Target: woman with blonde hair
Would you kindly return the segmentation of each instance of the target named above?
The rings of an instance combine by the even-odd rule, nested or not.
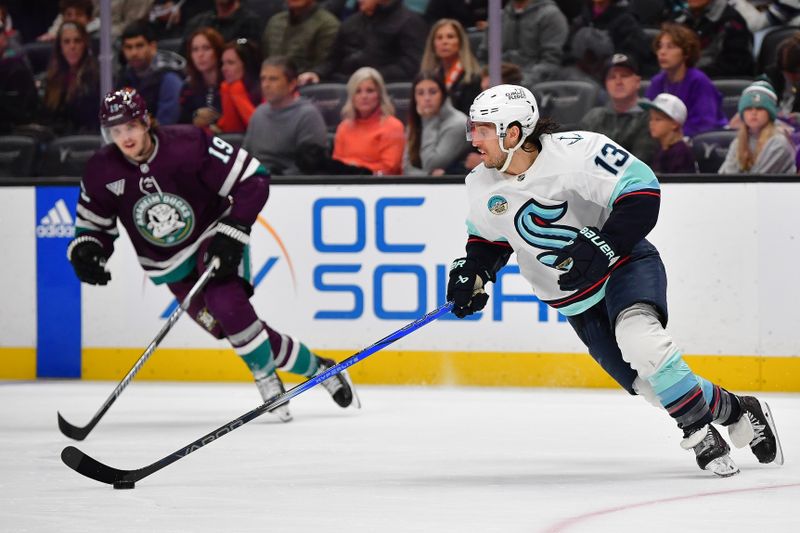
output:
[[[719,174],[794,174],[796,170],[794,147],[786,135],[775,123],[777,112],[777,96],[771,85],[765,81],[757,81],[744,90],[738,104],[738,111],[741,118],[741,124],[736,138],[732,141],[725,160],[719,170]]]
[[[468,113],[473,100],[481,91],[481,73],[480,66],[471,48],[467,33],[459,21],[449,18],[444,18],[437,21],[432,27],[428,35],[420,68],[420,72],[438,72],[444,81],[452,104],[457,110]]]
[[[363,67],[353,73],[347,83],[348,99],[342,110],[342,121],[337,128],[334,141],[333,159],[347,165],[369,169],[374,175],[397,175],[401,173],[404,144],[404,130],[402,122],[394,116],[394,107],[387,92],[383,77],[375,68]]]

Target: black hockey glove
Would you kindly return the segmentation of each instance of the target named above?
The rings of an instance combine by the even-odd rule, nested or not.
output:
[[[574,239],[557,253],[554,263],[555,269],[567,271],[559,277],[558,283],[561,290],[566,291],[571,291],[591,285],[603,278],[610,270],[611,266],[618,260],[618,256],[609,242],[604,239],[597,228],[591,227],[584,227]]]
[[[239,263],[241,262],[245,245],[249,242],[250,227],[229,219],[224,219],[218,222],[215,236],[213,237],[204,257],[204,264],[208,264],[214,256],[220,258],[220,265],[213,276],[220,279],[229,277],[237,273]]]
[[[108,255],[95,238],[85,236],[78,237],[70,243],[67,252],[68,258],[72,265],[76,274],[80,281],[94,285],[105,285],[111,280],[111,275],[105,268]]]
[[[489,297],[483,288],[484,284],[491,276],[486,270],[481,268],[474,259],[464,258],[459,258],[452,263],[450,271],[446,297],[448,301],[454,301],[452,312],[459,318],[463,318],[481,310],[485,307]]]

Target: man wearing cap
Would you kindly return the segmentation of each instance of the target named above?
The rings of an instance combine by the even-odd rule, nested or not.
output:
[[[697,164],[690,146],[685,142],[682,128],[687,118],[687,110],[685,104],[677,97],[668,93],[661,93],[652,101],[645,100],[639,103],[640,107],[649,111],[649,125],[650,135],[661,145],[653,158],[651,165],[652,170],[658,174],[671,173],[696,173],[698,169]]]
[[[760,80],[753,83],[744,90],[738,104],[738,113],[741,118],[741,123],[737,136],[731,143],[725,160],[719,170],[720,174],[796,174],[795,151],[793,145],[784,132],[776,126],[775,121],[778,109],[776,92],[767,81]]]
[[[637,104],[641,80],[639,68],[634,59],[625,54],[618,53],[612,55],[607,61],[604,68],[605,87],[610,99],[608,105],[591,109],[579,124],[579,129],[602,133],[615,140],[621,145],[632,152],[636,157],[645,162],[650,162],[657,148],[656,142],[650,137],[648,127],[648,116]]]

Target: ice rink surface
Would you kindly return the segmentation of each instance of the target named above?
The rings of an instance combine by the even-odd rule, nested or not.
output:
[[[75,425],[85,425],[117,383],[56,381],[52,382],[0,382],[0,531],[7,532],[367,532],[692,532],[749,533],[800,532],[800,394],[761,394],[770,403],[781,436],[787,463],[782,467],[758,464],[748,449],[732,451],[742,474],[722,480],[696,468],[693,454],[679,448],[680,434],[666,414],[619,391],[471,388],[359,387],[363,410],[338,408],[324,390],[312,389],[291,401],[295,421],[284,425],[266,414],[145,479],[133,490],[118,490],[79,475],[62,464],[59,454],[70,443],[109,466],[130,469],[146,466],[257,406],[260,400],[254,385],[133,382],[85,441],[76,443],[59,434],[56,411]]]

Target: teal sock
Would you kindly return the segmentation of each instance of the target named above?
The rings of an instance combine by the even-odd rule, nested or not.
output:
[[[239,353],[240,356],[247,365],[255,378],[257,380],[275,373],[275,364],[269,340],[267,339],[253,350],[247,353]]]
[[[319,367],[317,356],[310,351],[303,343],[296,341],[298,345],[298,354],[291,368],[283,368],[282,370],[308,377],[314,376]]]

